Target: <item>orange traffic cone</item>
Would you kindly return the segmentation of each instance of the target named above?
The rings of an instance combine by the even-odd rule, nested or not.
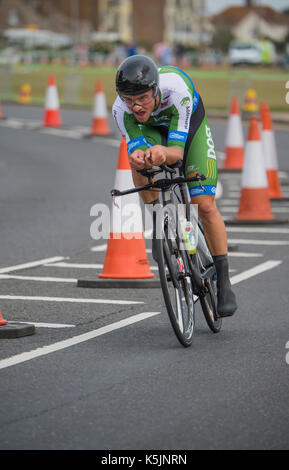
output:
[[[238,213],[235,219],[245,221],[263,221],[274,220],[275,218],[272,212],[268,193],[267,180],[261,142],[261,137],[257,119],[256,117],[251,117],[247,140],[245,148],[245,158],[242,176],[242,187]]]
[[[262,105],[261,110],[262,136],[263,150],[265,158],[265,165],[268,183],[268,191],[270,199],[282,199],[286,200],[282,192],[279,180],[278,169],[278,162],[276,146],[275,137],[273,130],[272,121],[270,112],[269,108]]]
[[[264,101],[262,103],[261,101],[260,110],[260,120],[262,124],[264,117],[264,115],[265,111],[269,110],[269,108],[268,104]]]
[[[54,76],[52,74],[48,80],[48,84],[46,92],[45,103],[45,108],[44,121],[43,123],[45,127],[61,127],[61,121],[59,109],[59,102],[57,88],[55,82]]]
[[[112,208],[111,219],[111,225],[106,254],[103,269],[98,278],[130,279],[141,279],[154,277],[150,270],[149,262],[146,253],[145,244],[142,221],[142,213],[138,194],[134,193],[129,195],[115,198]],[[131,173],[131,169],[128,161],[127,146],[125,139],[123,138],[120,145],[118,164],[116,172],[115,183],[114,187],[120,190],[128,189],[134,186]],[[128,224],[128,216],[134,216],[130,218]]]
[[[237,98],[232,98],[230,115],[227,128],[226,143],[226,154],[223,169],[228,170],[242,170],[244,161],[244,143],[242,127],[241,119],[239,111],[239,107]]]
[[[0,310],[0,326],[2,326],[7,325],[7,321],[5,320],[4,319],[2,315],[2,313]]]
[[[106,103],[105,95],[103,89],[102,81],[98,81],[96,85],[93,110],[93,115],[91,131],[91,135],[108,135],[111,133],[108,122]]]

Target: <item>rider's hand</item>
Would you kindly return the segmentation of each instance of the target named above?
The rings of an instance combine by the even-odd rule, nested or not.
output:
[[[128,155],[129,162],[132,169],[139,170],[141,170],[145,168],[145,152],[142,150],[138,149],[133,152],[133,153]]]
[[[155,145],[149,149],[145,152],[145,156],[146,168],[150,168],[153,166],[159,166],[166,162],[167,153],[166,152],[165,147],[164,147],[160,145]]]

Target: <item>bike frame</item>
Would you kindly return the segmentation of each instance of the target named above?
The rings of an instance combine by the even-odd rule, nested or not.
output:
[[[111,192],[112,197],[121,196],[146,190],[157,189],[161,190],[163,207],[171,203],[174,204],[171,194],[175,186],[179,186],[181,195],[182,202],[185,206],[186,210],[186,215],[188,218],[190,211],[190,203],[188,199],[187,188],[186,183],[194,181],[198,181],[201,186],[201,182],[207,178],[204,175],[197,173],[193,176],[187,178],[182,175],[174,177],[178,168],[179,170],[182,163],[177,162],[177,164],[170,166],[164,164],[159,167],[159,169],[143,170],[139,170],[139,173],[148,178],[148,184],[122,191],[114,189]],[[199,296],[204,295],[207,291],[205,284],[205,280],[215,274],[215,269],[214,265],[210,266],[202,273],[198,264],[196,255],[188,255],[188,259],[190,270],[189,274],[192,279],[194,294]],[[153,181],[153,177],[162,172],[165,172],[166,177]],[[157,230],[155,224],[153,230]],[[157,221],[153,220],[154,225]],[[203,229],[199,226],[201,231]]]

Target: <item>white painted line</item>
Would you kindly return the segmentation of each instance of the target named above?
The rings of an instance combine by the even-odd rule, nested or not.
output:
[[[30,296],[24,296],[4,295],[0,295],[0,299],[7,300],[25,300],[36,301],[59,302],[83,303],[103,304],[124,305],[143,304],[145,302],[135,301],[121,300],[99,299],[72,298],[52,297]]]
[[[66,340],[62,341],[27,352],[23,353],[4,359],[0,361],[0,370],[14,365],[29,361],[29,360],[62,350],[72,346],[89,340],[113,331],[159,314],[161,312],[146,312],[125,319],[90,332],[79,335]],[[274,268],[282,263],[282,261],[275,261],[268,261],[232,277],[231,280],[232,285],[236,284],[256,275]]]
[[[28,361],[37,357],[40,357],[48,354],[53,353],[95,338],[119,329],[133,324],[160,314],[160,312],[144,312],[103,327],[62,341],[27,352],[16,355],[9,358],[4,359],[0,361],[0,369],[2,369],[18,364]]]
[[[62,137],[77,139],[78,139],[82,138],[82,134],[78,133],[75,131],[70,129],[42,128],[40,131],[41,133],[51,135]]]
[[[121,138],[119,140],[115,139],[102,138],[98,137],[93,137],[93,140],[102,144],[108,145],[110,146],[120,148]]]
[[[289,208],[287,207],[272,207],[273,214],[274,213],[287,213],[289,216]],[[231,207],[222,206],[221,209],[222,212],[237,212],[238,210],[238,206],[229,206]]]
[[[262,253],[255,253],[237,252],[230,252],[229,250],[228,255],[231,257],[242,257],[247,258],[254,257],[262,257],[265,255]]]
[[[265,240],[245,239],[228,239],[228,243],[246,244],[253,245],[261,245],[276,246],[280,246],[289,245],[289,241],[279,240]]]
[[[225,195],[229,198],[234,198],[239,199],[241,194],[239,191],[231,191],[229,192]]]
[[[278,266],[283,262],[278,260],[278,261],[271,260],[263,263],[243,272],[234,276],[230,279],[232,285],[236,284],[240,282],[248,279],[256,275],[274,268]]]
[[[69,268],[88,269],[101,269],[103,266],[103,264],[95,264],[89,263],[91,264],[85,263],[73,263],[59,262],[55,262],[57,263],[53,263],[45,264],[46,267],[54,267]]]
[[[236,200],[232,199],[220,199],[217,204],[218,206],[227,205],[234,205],[235,207],[236,203]]]
[[[231,232],[258,233],[270,233],[285,234],[289,234],[289,229],[285,228],[281,228],[261,227],[244,227],[240,226],[236,227],[227,226],[226,229],[227,232]]]
[[[11,279],[28,281],[47,282],[57,282],[72,283],[76,283],[78,279],[70,278],[49,277],[29,276],[24,276],[12,275],[0,274],[0,279]]]
[[[1,121],[0,120],[0,125],[4,127],[12,128],[17,129],[22,129],[23,127],[23,123],[18,121],[18,120],[12,118],[8,118],[8,119]]]
[[[107,244],[104,244],[100,245],[93,247],[90,248],[90,251],[95,252],[101,252],[106,251],[107,247]]]
[[[276,207],[272,206],[272,212],[275,213],[285,213],[289,215],[289,209],[288,205],[287,207]]]
[[[49,263],[44,266],[51,267],[71,268],[84,269],[101,269],[103,268],[103,264],[98,264],[78,263],[72,263],[61,262],[57,263],[52,263],[54,264]],[[152,270],[157,270],[158,268],[153,266],[149,268]]]
[[[233,174],[229,173],[219,173],[219,178],[222,180],[223,179],[227,180],[228,179],[231,181],[229,182],[239,181]]]
[[[50,263],[60,261],[67,258],[57,256],[59,257],[53,257],[25,263],[13,266],[2,268],[0,268],[0,274],[6,273],[19,270],[26,269],[38,266],[45,265],[46,263]]]
[[[234,213],[238,211],[238,206],[232,206],[228,207],[226,206],[222,206],[220,209],[221,212],[230,212]]]
[[[14,320],[12,321],[8,321],[9,324],[17,323],[24,324],[31,324],[37,327],[50,328],[56,328],[54,329],[61,328],[71,328],[76,326],[72,324],[63,324],[45,323],[34,322],[24,321],[26,322]]]

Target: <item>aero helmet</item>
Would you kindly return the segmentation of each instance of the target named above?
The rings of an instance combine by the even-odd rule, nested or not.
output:
[[[143,55],[135,55],[127,58],[122,62],[118,69],[116,76],[116,90],[118,94],[129,95],[136,95],[144,93],[152,89],[155,97],[158,91],[159,78],[157,66],[155,64],[152,59]]]

